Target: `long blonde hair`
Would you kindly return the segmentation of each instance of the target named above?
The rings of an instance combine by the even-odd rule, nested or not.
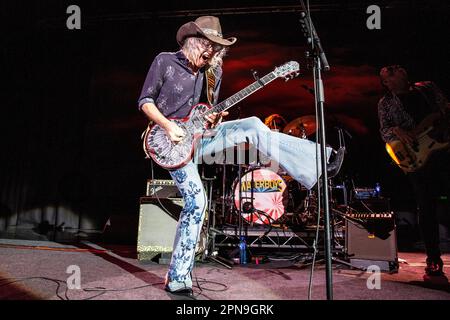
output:
[[[189,37],[185,39],[185,40],[182,46],[182,51],[186,54],[186,58],[193,64],[201,53],[202,51],[202,46],[208,45],[210,42],[213,46],[216,45],[207,39],[198,37]],[[221,67],[223,64],[223,60],[229,48],[222,46],[220,50],[215,53],[208,63],[211,68],[215,69]]]

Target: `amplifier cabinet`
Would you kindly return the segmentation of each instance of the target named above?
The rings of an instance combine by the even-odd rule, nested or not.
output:
[[[158,199],[150,197],[141,197],[140,202],[138,236],[137,246],[138,260],[143,261],[154,259],[157,255],[165,253],[171,253],[175,236],[176,228],[179,214],[182,209],[184,204],[182,198],[162,198]]]
[[[147,179],[146,195],[147,197],[162,198],[181,198],[182,196],[176,184],[173,180],[167,179]]]
[[[371,265],[378,265],[382,271],[395,272],[398,270],[398,256],[396,230],[394,215],[389,210],[389,205],[388,201],[382,206],[379,200],[374,203],[367,201],[364,207],[366,211],[359,213],[353,211],[346,220],[345,225],[345,241],[346,253],[352,265],[356,267],[365,268]]]

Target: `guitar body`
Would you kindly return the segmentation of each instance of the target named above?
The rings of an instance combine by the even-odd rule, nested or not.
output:
[[[205,119],[202,124],[195,126],[191,120],[197,116],[201,116],[206,111],[212,107],[206,104],[196,104],[191,110],[188,117],[181,119],[171,118],[170,120],[176,123],[179,127],[185,131],[185,138],[181,141],[177,143],[172,142],[163,128],[156,124],[150,127],[146,132],[144,136],[144,148],[147,154],[160,166],[166,169],[177,169],[187,164],[192,158],[194,150],[194,145],[208,127],[208,123]]]
[[[406,173],[414,172],[423,167],[431,155],[436,152],[450,147],[449,130],[449,126],[446,120],[442,119],[440,114],[435,113],[426,117],[414,130],[418,141],[412,145],[404,144],[400,141],[397,140],[386,143],[386,149],[388,153],[397,165]]]

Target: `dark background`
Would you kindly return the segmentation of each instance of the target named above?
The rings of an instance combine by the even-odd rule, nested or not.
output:
[[[158,52],[178,50],[175,35],[179,26],[201,15],[219,15],[225,36],[236,36],[239,40],[231,49],[225,61],[221,100],[253,82],[250,69],[258,70],[261,76],[287,61],[296,60],[301,63],[302,75],[286,83],[279,80],[245,100],[232,110],[230,119],[255,115],[262,119],[273,113],[279,113],[289,121],[301,116],[314,114],[314,98],[302,85],[312,86],[312,73],[305,58],[306,44],[298,22],[300,8],[298,1],[212,1],[189,4],[183,1],[134,1],[115,4],[108,1],[1,1],[1,69],[2,77],[0,195],[0,231],[20,223],[31,214],[52,221],[52,215],[63,207],[68,224],[80,228],[102,229],[109,216],[119,216],[135,220],[139,211],[139,197],[145,194],[146,181],[150,176],[150,162],[144,159],[140,137],[147,124],[145,117],[138,112],[136,103],[150,64]],[[312,17],[332,69],[324,75],[328,143],[338,148],[336,126],[347,130],[346,141],[348,151],[340,179],[352,179],[357,187],[371,187],[380,181],[383,194],[391,199],[392,208],[397,211],[415,211],[414,197],[403,173],[391,163],[378,132],[377,102],[383,93],[377,75],[381,66],[399,63],[408,69],[411,80],[434,80],[448,97],[450,90],[450,48],[448,39],[450,6],[447,1],[327,1],[311,1]],[[81,7],[81,30],[67,30],[66,25],[66,7],[75,3]],[[381,30],[368,30],[366,7],[374,3],[381,7]],[[156,178],[168,176],[161,170],[156,170]]]

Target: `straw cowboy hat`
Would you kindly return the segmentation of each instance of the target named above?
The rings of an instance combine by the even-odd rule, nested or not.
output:
[[[178,31],[176,38],[178,43],[182,45],[185,39],[185,38],[193,36],[196,37],[204,37],[215,43],[225,46],[229,46],[233,44],[237,41],[237,37],[231,37],[227,39],[223,38],[221,26],[218,18],[213,16],[203,16],[198,18],[194,21],[189,22],[181,26]]]

